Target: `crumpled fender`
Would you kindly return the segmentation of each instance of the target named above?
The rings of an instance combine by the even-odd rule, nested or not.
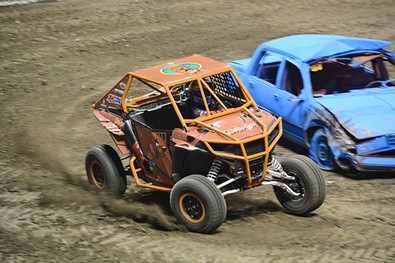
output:
[[[328,140],[328,145],[331,149],[335,160],[338,165],[344,169],[350,168],[347,166],[345,166],[341,159],[352,159],[355,155],[355,144],[354,140],[350,137],[332,114],[328,111],[324,109],[316,109],[307,116],[304,129],[307,147],[310,147],[310,142],[313,135],[315,131],[319,128],[323,128],[326,136]]]

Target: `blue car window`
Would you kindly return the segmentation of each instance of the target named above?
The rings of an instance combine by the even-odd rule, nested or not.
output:
[[[285,81],[285,85],[284,89],[289,92],[297,96],[300,94],[303,87],[303,82],[301,74],[298,68],[293,64],[288,61],[286,61],[285,71],[284,73]]]
[[[377,54],[373,55],[365,55],[361,55],[333,58],[318,62],[310,66],[310,74],[312,86],[312,91],[313,95],[319,95],[348,92],[355,89],[362,89],[368,87],[377,87],[381,85],[379,81],[385,81],[392,78],[388,75],[392,73],[388,68],[394,67],[390,64],[389,60],[385,60],[382,56]],[[389,86],[393,85],[392,82],[388,82]]]
[[[312,88],[313,95],[317,95],[330,94],[340,91],[337,84],[336,78],[340,76],[340,75],[348,70],[349,66],[345,64],[334,61],[323,61],[315,64],[310,67],[310,73]]]
[[[257,72],[257,76],[260,78],[273,84],[275,84],[276,78],[281,60],[281,57],[278,56],[269,52],[266,52],[262,57],[259,62],[259,66]]]

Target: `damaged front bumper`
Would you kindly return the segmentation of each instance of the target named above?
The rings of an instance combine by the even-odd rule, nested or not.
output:
[[[341,168],[345,170],[349,170],[353,168],[359,171],[384,172],[395,171],[395,132],[377,137],[358,141],[352,138],[349,132],[346,132],[333,115],[326,111],[317,109],[308,117],[311,126],[305,127],[305,132],[316,123],[324,123],[327,128],[329,129],[325,130],[328,141],[328,145],[332,151],[335,162]],[[308,133],[306,133],[306,137],[308,138]],[[367,138],[369,133],[367,133]]]
[[[382,172],[386,172],[395,171],[395,156],[390,157],[372,156],[355,156],[354,163],[355,168],[360,171],[369,171]]]
[[[384,172],[395,171],[395,134],[375,138],[361,143],[356,145],[356,155],[349,152],[334,151],[335,155],[335,159],[340,167],[344,168],[348,168],[353,167],[358,170],[361,171]]]

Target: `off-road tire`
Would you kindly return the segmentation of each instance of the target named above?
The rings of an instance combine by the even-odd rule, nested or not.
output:
[[[225,200],[220,191],[215,184],[210,181],[205,177],[201,175],[194,174],[186,177],[177,182],[172,189],[170,195],[170,204],[172,212],[180,223],[186,226],[189,231],[201,233],[212,233],[223,223],[226,217],[227,209]]]
[[[287,174],[296,178],[296,181],[283,181],[286,183],[296,192],[300,193],[302,195],[298,197],[292,196],[285,192],[282,188],[274,187],[274,191],[277,198],[280,203],[288,213],[301,216],[306,215],[320,207],[324,201],[326,196],[326,184],[320,169],[318,169],[315,163],[305,156],[294,156],[280,160],[283,169]]]
[[[126,190],[126,176],[124,172],[122,163],[117,153],[111,146],[107,145],[101,145],[91,148],[87,153],[85,159],[86,174],[90,183],[93,185],[96,190],[108,192],[118,197],[122,196]]]
[[[317,207],[314,208],[314,210],[321,206],[324,201],[326,197],[327,189],[326,183],[323,176],[321,171],[316,163],[308,157],[303,155],[293,155],[292,158],[298,159],[305,163],[305,165],[309,166],[311,170],[315,170],[315,176],[318,182],[319,189],[318,192],[324,194],[320,194],[321,199],[317,200]]]

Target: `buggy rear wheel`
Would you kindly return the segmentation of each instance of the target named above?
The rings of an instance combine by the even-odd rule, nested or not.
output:
[[[322,174],[315,163],[310,159],[304,156],[294,156],[281,160],[280,162],[284,171],[290,176],[294,177],[294,180],[284,180],[283,182],[287,184],[294,192],[299,193],[299,196],[293,196],[289,194],[281,188],[277,187],[274,187],[275,194],[278,200],[287,212],[297,215],[305,215],[320,207],[324,201],[326,196],[326,184]]]
[[[225,220],[227,209],[225,200],[220,190],[216,186],[216,185],[203,176],[195,174],[185,177],[175,184],[170,193],[170,205],[173,212],[178,221],[186,226],[188,230],[201,233],[211,233],[217,229]]]
[[[99,190],[106,191],[117,196],[121,196],[125,193],[126,189],[126,176],[123,170],[123,166],[117,153],[111,146],[107,145],[100,145],[92,148],[87,152],[85,160],[86,172],[89,182],[93,185],[95,189]]]

